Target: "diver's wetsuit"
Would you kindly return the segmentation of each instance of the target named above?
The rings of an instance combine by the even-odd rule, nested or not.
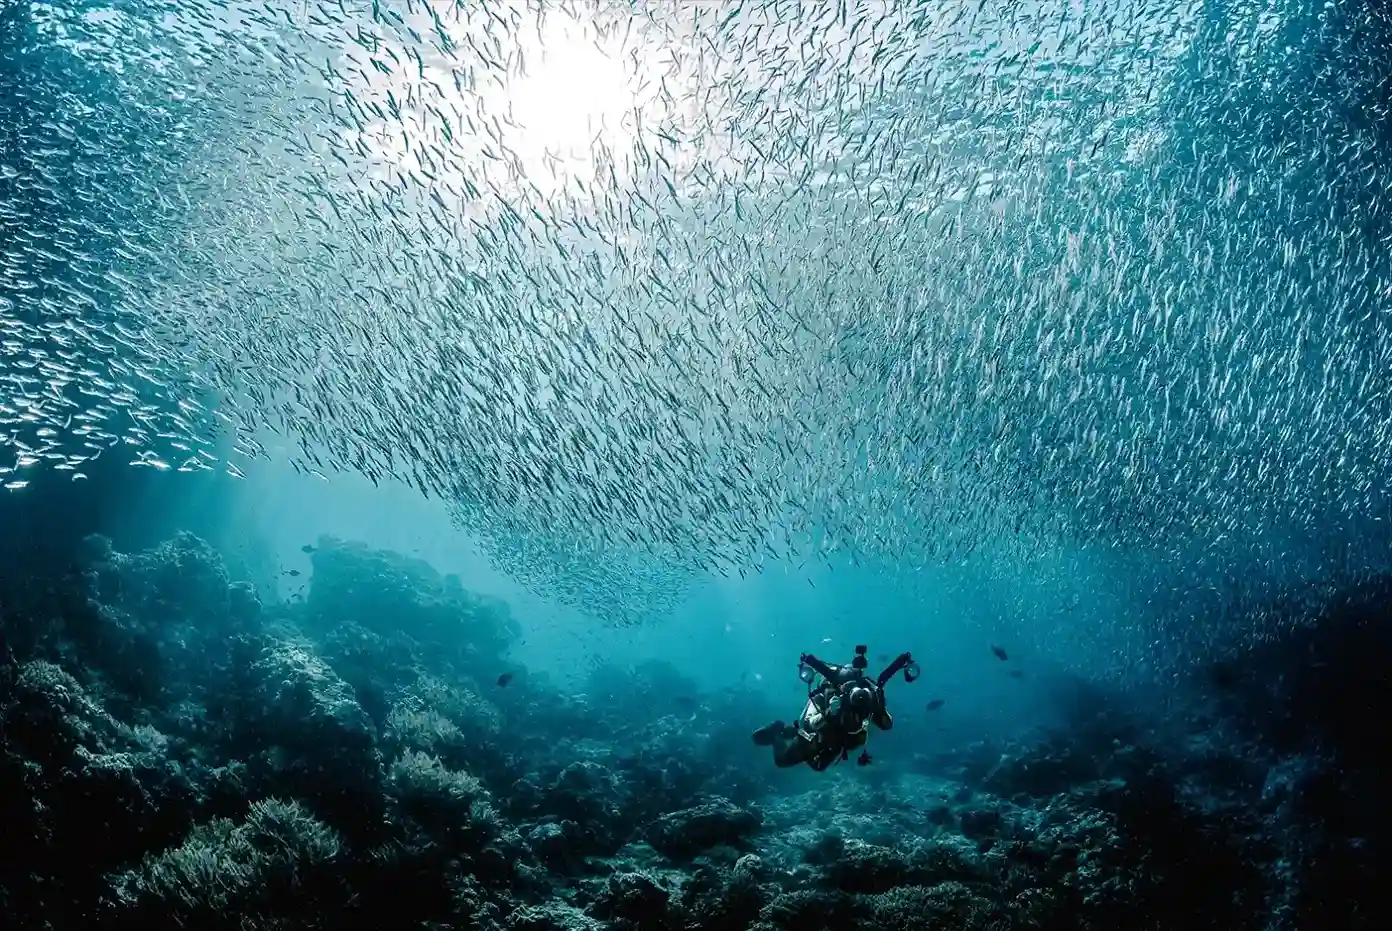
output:
[[[868,722],[883,730],[891,729],[893,721],[885,705],[883,685],[912,660],[907,652],[895,660],[876,680],[872,680],[852,664],[844,665],[829,664],[809,654],[802,657],[803,664],[822,677],[824,682],[812,691],[796,723],[791,725],[776,721],[755,734],[755,743],[772,745],[775,765],[784,768],[805,764],[820,772],[865,744],[868,738]],[[872,697],[871,706],[865,714],[857,713],[845,698],[853,688],[868,688]]]

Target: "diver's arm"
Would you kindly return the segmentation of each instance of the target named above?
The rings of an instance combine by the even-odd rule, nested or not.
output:
[[[912,658],[911,653],[906,651],[902,653],[891,662],[879,675],[876,681],[881,688],[896,675],[899,671],[912,662]]]
[[[893,724],[892,716],[888,712],[886,706],[883,692],[881,690],[877,695],[875,707],[870,716],[870,720],[881,730],[888,730],[892,728]]]
[[[807,666],[827,680],[834,681],[837,674],[837,670],[829,664],[821,660],[809,653],[804,653],[800,658],[801,663]]]

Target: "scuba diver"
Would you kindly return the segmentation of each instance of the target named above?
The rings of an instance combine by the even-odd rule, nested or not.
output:
[[[810,654],[800,655],[799,677],[809,685],[807,702],[795,725],[776,721],[754,732],[753,739],[757,746],[772,746],[775,765],[784,768],[807,763],[813,770],[823,771],[835,762],[846,759],[851,750],[862,747],[868,739],[868,725],[871,721],[881,730],[889,730],[894,723],[885,706],[884,685],[903,669],[905,682],[914,682],[921,672],[908,651],[902,653],[874,679],[867,677],[866,645],[857,645],[852,663],[845,665],[829,664]],[[863,766],[870,761],[868,753],[862,753],[859,761]]]

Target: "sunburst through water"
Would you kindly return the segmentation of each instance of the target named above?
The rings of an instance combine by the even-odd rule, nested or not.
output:
[[[33,469],[81,470],[98,453],[161,469],[238,471],[255,456],[286,455],[301,469],[399,479],[444,500],[510,571],[552,597],[651,615],[697,574],[851,560],[901,577],[989,553],[1018,562],[1093,546],[1167,572],[1282,556],[1298,566],[1360,566],[1387,505],[1390,346],[1384,321],[1392,305],[1377,85],[1333,53],[1373,55],[1371,20],[1290,3],[537,3],[194,3],[35,4],[6,15],[13,61],[26,69],[4,100],[16,144],[4,167],[3,331],[8,487],[21,490]]]

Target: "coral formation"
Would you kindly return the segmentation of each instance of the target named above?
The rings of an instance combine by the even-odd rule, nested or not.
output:
[[[1370,894],[1387,857],[1386,832],[1347,810],[1370,777],[1334,748],[1265,740],[1262,728],[1246,727],[1238,699],[1196,704],[1191,728],[1140,719],[1103,701],[1081,701],[1074,726],[1027,743],[949,747],[895,769],[831,772],[812,782],[782,779],[746,737],[767,710],[753,691],[704,695],[666,663],[595,670],[584,697],[563,694],[505,660],[517,626],[502,604],[476,597],[422,563],[359,545],[319,540],[306,598],[263,606],[249,587],[231,581],[212,548],[185,533],[145,552],[123,553],[94,538],[72,594],[52,600],[52,616],[7,615],[0,678],[0,811],[9,853],[0,866],[0,908],[14,929],[336,928],[390,914],[393,928],[727,931],[1096,929],[1373,927],[1382,920]],[[516,685],[497,685],[500,669],[521,676]]]

